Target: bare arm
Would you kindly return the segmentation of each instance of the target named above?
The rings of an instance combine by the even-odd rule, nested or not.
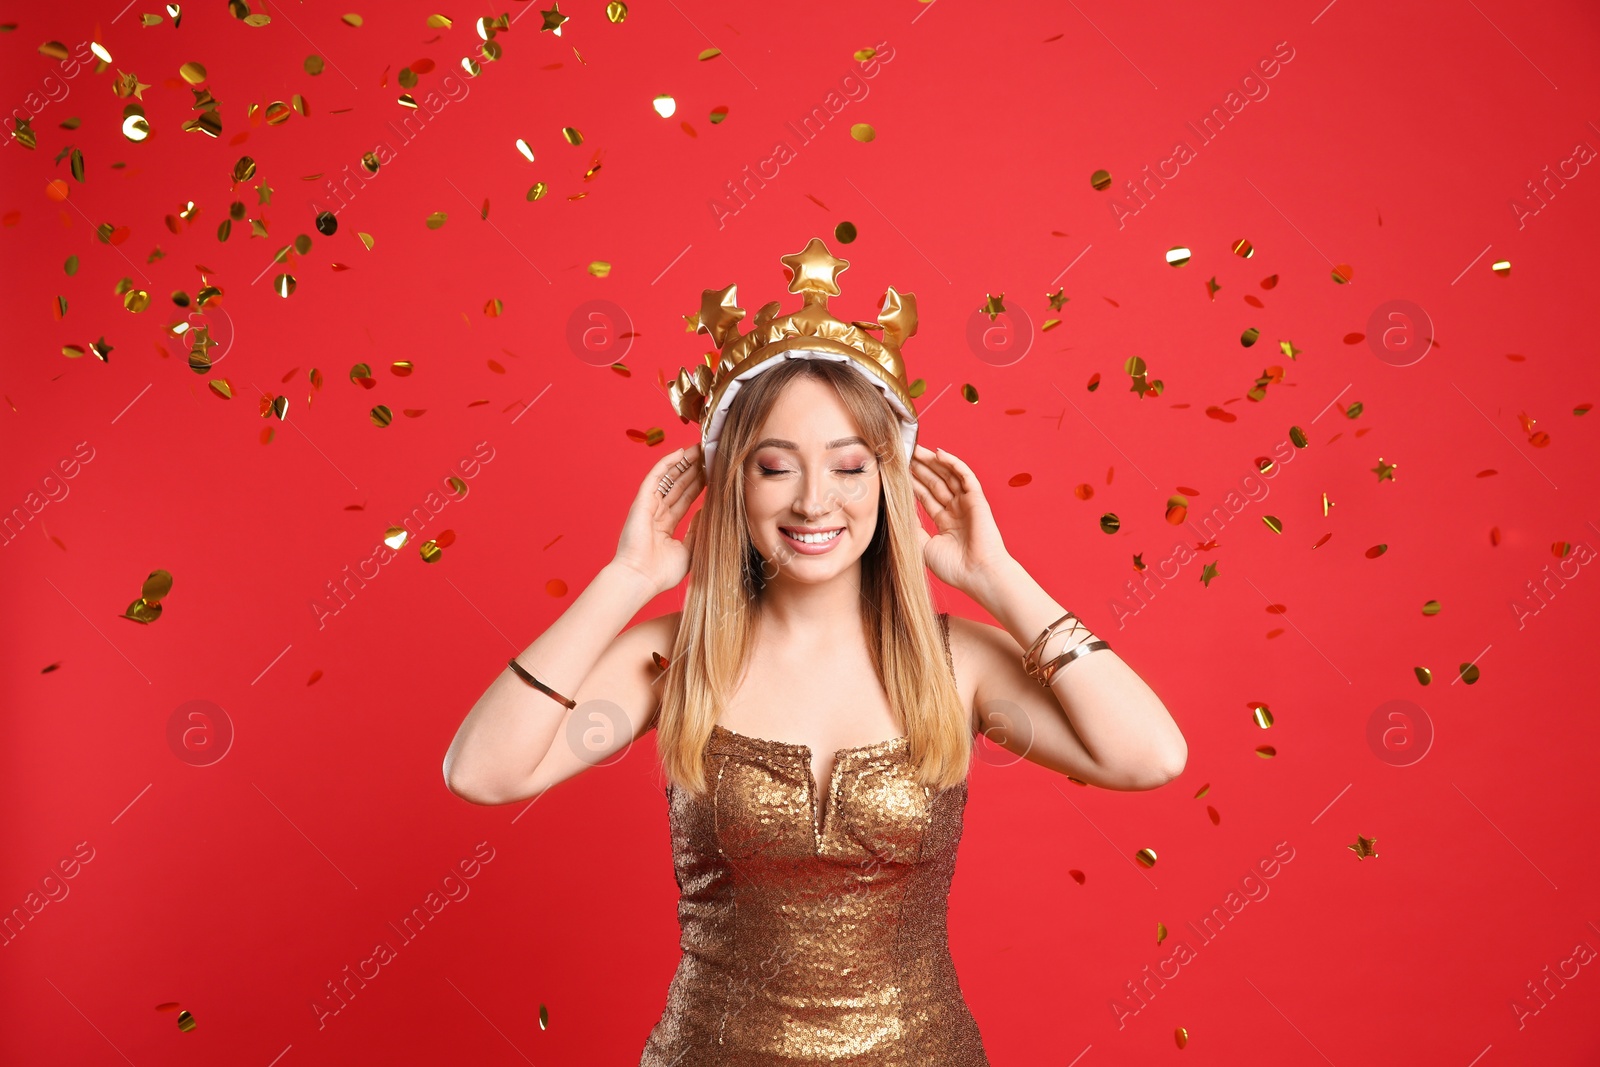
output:
[[[698,444],[661,458],[642,481],[624,524],[616,558],[602,568],[571,606],[516,659],[536,679],[575,702],[571,709],[529,685],[504,665],[463,720],[443,760],[446,787],[462,798],[478,804],[501,804],[531,797],[597,763],[644,732],[659,704],[653,651],[670,657],[677,630],[678,614],[653,618],[620,634],[621,629],[657,595],[676,586],[686,576],[694,533],[694,521],[681,543],[672,534],[705,483]],[[665,497],[656,488],[663,475],[674,480]]]
[[[504,665],[463,720],[443,761],[445,780],[452,793],[478,804],[500,804],[536,795],[555,782],[540,773],[546,762],[566,768],[568,778],[642,734],[654,710],[650,650],[670,655],[670,642],[664,648],[644,649],[663,628],[653,619],[618,635],[655,595],[643,576],[612,563],[602,568],[571,606],[516,658],[537,679],[578,703],[571,710],[526,683]],[[598,751],[568,752],[569,719],[583,731],[599,730],[624,734]]]

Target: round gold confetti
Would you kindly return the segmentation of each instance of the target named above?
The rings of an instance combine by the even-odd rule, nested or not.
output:
[[[187,62],[180,67],[180,74],[184,80],[193,85],[202,84],[206,79],[206,68],[198,62]]]
[[[1188,1031],[1183,1027],[1177,1027],[1175,1031],[1175,1038],[1177,1047],[1181,1049],[1185,1048],[1188,1042]]]
[[[1264,523],[1270,530],[1276,534],[1282,534],[1282,523],[1279,517],[1271,515],[1266,515],[1262,517]]]
[[[1426,616],[1435,616],[1441,611],[1442,605],[1437,599],[1427,601],[1422,608],[1422,613]]]
[[[148,603],[157,603],[170,594],[174,580],[170,572],[163,569],[158,569],[151,572],[144,581],[141,588],[141,598]]]
[[[309,235],[303,234],[297,235],[292,243],[292,247],[297,254],[302,255],[309,253],[311,246],[311,240]]]
[[[561,131],[563,136],[569,144],[576,146],[583,142],[583,137],[580,131],[575,128],[569,127],[563,127]]]
[[[441,14],[434,14],[427,17],[426,22],[427,27],[431,29],[449,29],[452,25],[453,20],[446,16]]]
[[[964,399],[971,403],[977,403],[979,399],[979,394],[975,387],[969,383],[964,383],[962,387],[962,394]]]
[[[1260,729],[1268,729],[1274,725],[1274,718],[1266,704],[1252,704],[1252,719]]]
[[[352,13],[341,16],[341,21],[350,26],[358,28],[363,25],[363,19],[361,15]]]
[[[1231,251],[1242,258],[1248,259],[1253,256],[1254,249],[1252,244],[1249,240],[1241,238],[1235,241],[1231,247]]]
[[[857,237],[857,228],[852,222],[844,221],[836,225],[834,233],[837,240],[841,243],[847,244],[853,242]]]
[[[1110,172],[1104,169],[1094,171],[1091,177],[1091,184],[1094,189],[1098,191],[1103,191],[1111,186],[1112,178]]]
[[[535,162],[535,153],[527,141],[522,138],[517,138],[514,144],[519,153],[521,153],[528,162]]]
[[[424,562],[431,564],[438,561],[442,556],[442,551],[439,547],[436,541],[429,540],[419,546],[419,553]]]
[[[185,1010],[180,1012],[177,1018],[177,1024],[180,1030],[184,1032],[188,1032],[192,1031],[196,1028],[197,1024],[192,1014],[189,1011]]]
[[[711,110],[708,117],[711,124],[716,125],[721,123],[726,119],[729,109],[725,106],[720,106]]]
[[[720,55],[721,53],[720,49],[715,47],[711,47],[701,51],[698,56],[699,61],[706,61]]]
[[[529,189],[526,195],[527,201],[536,201],[544,197],[548,190],[547,184],[543,182],[535,182]]]
[[[613,0],[606,5],[605,13],[608,20],[614,24],[620,24],[626,20],[628,13],[628,6],[620,0]]]
[[[611,263],[607,261],[596,260],[591,262],[588,267],[588,270],[591,275],[601,278],[607,277],[611,271]]]
[[[149,293],[144,290],[130,290],[124,296],[124,305],[126,310],[135,313],[145,312],[149,305]]]
[[[1185,265],[1190,261],[1192,254],[1188,247],[1176,246],[1167,251],[1166,258],[1168,265],[1176,268]]]
[[[1136,853],[1135,858],[1139,864],[1147,868],[1153,867],[1157,861],[1157,856],[1153,849],[1145,848],[1140,850]]]
[[[272,280],[272,290],[286,300],[294,294],[294,274],[281,274]]]
[[[324,69],[325,63],[322,57],[315,55],[311,55],[306,57],[303,63],[303,68],[308,75],[316,76],[321,74]]]
[[[359,382],[363,379],[367,379],[371,377],[371,370],[369,365],[365,363],[358,363],[353,365],[349,375],[352,382]]]
[[[386,530],[383,540],[386,545],[392,549],[397,550],[401,548],[409,538],[409,531],[402,527],[391,527]]]
[[[377,405],[370,410],[369,417],[374,425],[381,428],[386,427],[391,424],[393,418],[391,410],[385,405]]]
[[[857,123],[852,125],[851,130],[851,137],[859,142],[865,143],[873,141],[877,135],[875,129],[871,124],[865,123]]]
[[[662,94],[655,97],[652,102],[653,108],[660,117],[667,118],[672,116],[676,110],[676,101],[671,95]]]
[[[1335,266],[1331,272],[1331,278],[1337,284],[1345,284],[1349,282],[1353,275],[1353,268],[1347,264],[1341,264]]]
[[[123,120],[121,131],[127,140],[136,143],[146,140],[150,134],[150,128],[146,118],[139,114],[131,114]]]
[[[541,1003],[539,1007],[539,1023],[541,1030],[547,1030],[548,1026],[548,1010],[546,1005]]]
[[[1256,754],[1261,758],[1268,759],[1275,757],[1276,753],[1276,749],[1272,746],[1260,746],[1255,749]]]
[[[363,155],[361,163],[364,170],[371,174],[376,174],[380,166],[380,162],[375,153],[369,152]]]
[[[872,47],[866,47],[853,52],[853,58],[858,62],[865,62],[876,56],[876,49]]]
[[[1493,272],[1502,277],[1508,277],[1511,269],[1511,265],[1509,260],[1500,260],[1491,265]]]
[[[375,243],[374,238],[368,233],[358,231],[357,236],[366,249],[370,251]]]
[[[429,229],[437,230],[445,224],[447,219],[447,213],[443,212],[434,212],[427,217],[426,224]]]
[[[399,360],[391,362],[391,373],[398,377],[409,377],[415,369],[414,362],[405,360]]]
[[[1302,429],[1297,426],[1292,426],[1289,432],[1289,436],[1292,443],[1296,448],[1303,448],[1308,447],[1308,438]]]
[[[324,211],[315,216],[314,225],[317,231],[325,236],[332,236],[337,230],[337,219],[333,212]]]
[[[1419,683],[1424,686],[1431,684],[1432,673],[1430,668],[1418,666],[1413,668],[1414,673]]]
[[[1242,346],[1247,347],[1254,345],[1259,338],[1261,332],[1256,328],[1252,327],[1247,329],[1241,334],[1240,342]]]
[[[288,104],[280,100],[269,103],[265,110],[264,116],[267,124],[273,126],[281,125],[291,117],[292,111]]]
[[[1109,535],[1117,533],[1120,528],[1120,519],[1115,513],[1107,512],[1100,517],[1099,524],[1102,531]]]
[[[108,63],[113,62],[112,57],[102,44],[98,42],[92,42],[90,46],[92,53],[103,62]]]
[[[1172,495],[1168,500],[1165,516],[1167,523],[1174,525],[1180,525],[1186,520],[1188,502],[1186,497],[1182,495]],[[1088,499],[1081,491],[1086,488],[1092,496],[1092,487],[1085,485],[1080,487],[1079,499]]]

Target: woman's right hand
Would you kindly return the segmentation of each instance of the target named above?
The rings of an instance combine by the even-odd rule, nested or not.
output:
[[[614,563],[644,576],[658,594],[674,588],[687,576],[696,528],[697,512],[681,542],[673,537],[674,531],[705,484],[702,446],[697,443],[667,454],[652,467],[639,488],[625,520]],[[658,491],[661,476],[673,473],[672,487],[664,498]],[[676,472],[681,460],[689,462],[688,471]]]

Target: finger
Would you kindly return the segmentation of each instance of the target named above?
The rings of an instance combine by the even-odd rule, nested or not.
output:
[[[635,499],[643,502],[653,496],[660,499],[659,486],[661,478],[671,466],[687,456],[693,459],[694,455],[691,451],[700,447],[696,444],[678,449],[658,459],[642,481]]]
[[[703,470],[696,466],[678,476],[659,506],[670,519],[672,529],[680,521],[705,484]]]
[[[942,449],[936,449],[936,456],[929,464],[953,494],[959,494],[966,491],[966,486],[960,469],[955,466],[952,455]]]
[[[941,449],[940,454],[957,474],[964,489],[977,493],[981,493],[981,486],[975,474],[965,462],[952,454]]]
[[[955,495],[949,484],[930,463],[918,463],[913,470],[915,482],[928,491],[943,504],[949,504]]]

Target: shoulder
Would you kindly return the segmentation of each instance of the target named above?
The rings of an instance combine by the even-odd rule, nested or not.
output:
[[[975,707],[982,677],[993,654],[993,631],[1005,635],[998,628],[948,612],[947,619],[949,645],[958,692],[964,706],[976,723]]]

